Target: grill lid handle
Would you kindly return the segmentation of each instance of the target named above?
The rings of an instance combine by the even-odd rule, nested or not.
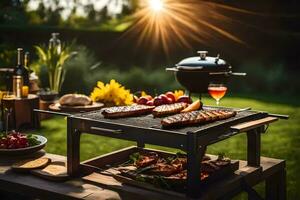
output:
[[[192,67],[188,66],[177,66],[177,69],[190,70],[194,71],[195,70],[202,70],[203,68],[203,66],[196,66]]]
[[[201,60],[205,60],[208,53],[208,51],[198,51],[196,52],[200,54],[200,58]]]

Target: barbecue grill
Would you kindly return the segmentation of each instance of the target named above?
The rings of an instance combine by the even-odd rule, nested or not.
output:
[[[187,186],[186,195],[189,197],[199,197],[201,194],[201,182],[200,178],[201,170],[200,166],[203,155],[204,156],[207,146],[218,142],[243,132],[247,132],[247,146],[248,150],[247,159],[249,166],[260,167],[260,143],[261,133],[265,132],[266,125],[279,119],[275,117],[270,117],[268,113],[255,111],[247,111],[237,112],[236,116],[228,119],[217,121],[199,126],[188,127],[172,129],[167,130],[162,128],[160,122],[161,118],[155,118],[151,115],[136,117],[112,119],[107,119],[103,117],[100,110],[68,116],[67,123],[67,142],[68,174],[72,176],[78,176],[85,171],[95,171],[96,167],[91,166],[96,163],[100,163],[100,158],[96,158],[92,159],[87,162],[80,163],[80,138],[81,134],[92,134],[138,142],[137,143],[137,148],[144,148],[146,144],[150,144],[179,149],[186,152],[188,164],[187,169]],[[216,107],[204,107],[204,109],[216,109]],[[234,109],[232,108],[221,108],[224,109]]]
[[[202,93],[207,93],[207,88],[210,83],[216,83],[223,84],[227,82],[231,76],[245,76],[247,73],[238,73],[232,72],[232,66],[224,60],[220,58],[220,54],[214,57],[207,56],[208,52],[206,51],[198,51],[199,56],[186,58],[181,61],[172,68],[166,68],[166,71],[174,72],[177,81],[191,93],[196,93],[200,94],[200,98]]]

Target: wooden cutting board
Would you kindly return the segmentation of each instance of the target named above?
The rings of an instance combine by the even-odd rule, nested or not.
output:
[[[51,159],[44,157],[40,158],[34,159],[29,159],[21,161],[14,163],[11,167],[14,171],[23,172],[27,172],[34,169],[38,169],[46,167],[51,161]]]
[[[32,174],[48,180],[57,181],[63,181],[68,179],[69,177],[67,173],[67,171],[66,162],[62,161],[54,161],[44,168],[42,169],[36,169],[31,171]]]

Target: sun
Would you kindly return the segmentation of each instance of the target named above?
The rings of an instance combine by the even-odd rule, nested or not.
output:
[[[150,9],[154,11],[154,12],[158,12],[162,10],[164,6],[163,0],[149,0],[149,5]]]
[[[145,47],[152,51],[154,51],[162,49],[167,56],[171,55],[172,51],[179,48],[193,49],[194,45],[200,43],[209,46],[214,44],[214,41],[219,41],[223,42],[222,36],[228,39],[243,45],[247,44],[234,34],[226,30],[223,24],[227,24],[231,26],[235,23],[240,23],[239,20],[233,19],[221,12],[224,11],[229,11],[239,13],[253,14],[248,11],[239,9],[208,1],[190,0],[140,0],[139,8],[133,15],[134,22],[130,28],[120,37],[122,38],[127,37],[133,39],[135,47]]]

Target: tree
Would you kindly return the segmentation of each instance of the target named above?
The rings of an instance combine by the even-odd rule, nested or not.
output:
[[[26,8],[29,0],[1,0],[0,3],[0,23],[3,24],[26,24],[28,20],[27,17],[26,12]]]

